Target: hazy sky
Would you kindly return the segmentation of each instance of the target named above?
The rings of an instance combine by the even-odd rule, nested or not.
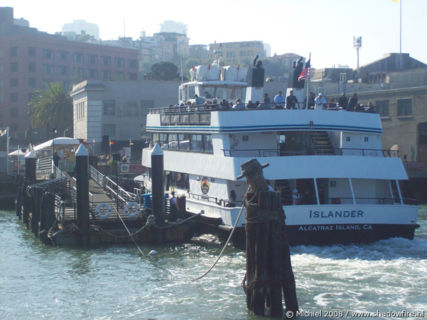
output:
[[[28,19],[31,26],[50,33],[60,31],[63,25],[79,18],[99,26],[101,40],[114,39],[125,34],[136,39],[143,29],[149,35],[159,31],[159,26],[165,19],[186,23],[191,44],[208,44],[215,41],[220,42],[255,40],[260,40],[271,45],[271,53],[281,54],[290,52],[305,56],[312,53],[312,65],[317,68],[343,64],[356,67],[356,51],[353,47],[353,36],[361,36],[360,65],[379,59],[387,52],[399,52],[399,15],[400,3],[392,0],[215,0],[211,1],[197,0],[122,0],[118,1],[106,0],[75,0],[71,1],[51,0],[0,0],[0,6],[14,6],[15,17]],[[427,0],[401,0],[402,4],[402,52],[408,52],[413,57],[427,63],[427,43],[426,39],[427,23]]]

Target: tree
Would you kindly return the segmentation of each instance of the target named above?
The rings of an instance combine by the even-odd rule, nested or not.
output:
[[[151,66],[151,70],[149,74],[149,79],[158,80],[178,80],[180,77],[177,66],[171,62],[159,62]]]
[[[29,115],[32,128],[39,128],[43,127],[52,128],[56,128],[59,132],[63,132],[64,130],[72,128],[73,120],[73,108],[72,99],[64,87],[62,82],[57,82],[53,83],[48,83],[45,90],[37,90],[34,92],[34,96],[29,103]]]

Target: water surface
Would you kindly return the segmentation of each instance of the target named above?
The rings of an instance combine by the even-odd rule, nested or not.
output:
[[[95,248],[86,250],[44,246],[23,226],[12,211],[0,211],[0,319],[98,319],[262,319],[248,314],[245,303],[245,295],[240,285],[245,271],[245,257],[243,252],[229,247],[225,255],[213,271],[204,278],[195,282],[190,280],[205,272],[214,261],[221,248],[217,245],[194,243],[164,246],[141,246],[145,253],[155,248],[159,253],[155,258],[147,259],[140,256],[133,245]],[[415,240],[393,239],[362,245],[338,245],[321,247],[307,246],[296,246],[291,248],[298,298],[301,309],[305,311],[397,311],[427,311],[427,207],[422,205],[418,221],[422,228],[417,230]]]

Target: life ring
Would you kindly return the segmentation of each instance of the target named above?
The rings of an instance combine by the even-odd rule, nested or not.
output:
[[[124,209],[127,216],[130,217],[135,217],[139,215],[140,209],[139,204],[135,202],[128,202],[125,207]]]
[[[103,219],[108,218],[111,214],[112,210],[111,206],[107,203],[101,203],[97,205],[96,210],[96,214],[99,218]]]

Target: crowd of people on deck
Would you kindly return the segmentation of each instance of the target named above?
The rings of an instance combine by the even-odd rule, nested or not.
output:
[[[355,92],[349,99],[344,92],[337,100],[332,97],[328,99],[320,92],[317,96],[312,92],[309,93],[308,98],[303,101],[299,101],[291,89],[286,99],[282,91],[278,91],[271,102],[269,95],[265,93],[262,101],[249,101],[245,104],[239,97],[233,101],[229,101],[225,99],[219,102],[217,98],[209,99],[200,97],[196,94],[193,99],[183,103],[169,106],[169,108],[177,108],[181,111],[208,110],[222,110],[220,111],[233,110],[262,109],[299,109],[322,110],[341,110],[361,112],[376,113],[376,108],[371,101],[367,106],[358,102],[358,97]]]
[[[323,110],[341,110],[361,112],[377,113],[376,109],[372,102],[369,102],[367,106],[364,105],[358,102],[358,98],[356,92],[349,98],[343,93],[341,97],[337,101],[332,96],[328,101],[326,97],[320,92],[317,96],[312,92],[309,93],[308,98],[303,101],[299,102],[291,89],[289,93],[285,100],[281,91],[280,90],[274,98],[274,104],[275,108],[280,109],[300,109]]]

